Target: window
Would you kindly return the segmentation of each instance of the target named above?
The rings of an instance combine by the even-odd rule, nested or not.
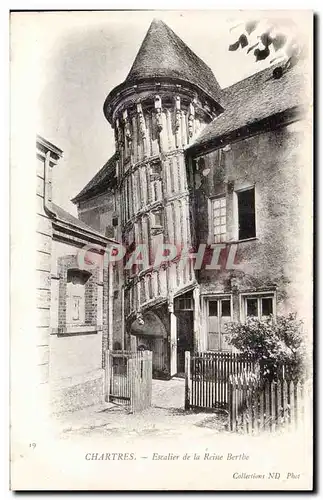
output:
[[[231,301],[229,300],[222,300],[222,316],[229,317],[231,317]]]
[[[274,305],[274,293],[270,294],[264,294],[243,296],[243,312],[245,318],[250,317],[255,317],[260,319],[268,317],[271,315],[275,315]]]
[[[175,299],[175,310],[180,311],[192,311],[193,309],[193,301],[192,297],[182,296],[184,297],[179,297]]]
[[[150,167],[150,180],[161,179],[161,163],[157,162],[153,163],[152,163]]]
[[[262,311],[262,315],[264,316],[268,316],[272,314],[273,314],[273,299],[271,298],[263,298],[261,299]]]
[[[248,298],[246,299],[247,309],[247,316],[258,316],[258,299],[252,298]]]
[[[220,312],[220,317],[231,317],[231,300],[229,299],[220,299],[218,300],[209,300],[209,316],[218,316]]]
[[[209,316],[218,316],[218,301],[209,301]]]
[[[163,211],[161,210],[158,210],[151,212],[151,224],[152,228],[162,228],[163,226]]]
[[[243,240],[255,237],[256,235],[255,210],[255,192],[254,188],[244,190],[237,193],[238,203],[238,208],[239,240]]]
[[[161,182],[158,178],[158,180],[154,180],[151,185],[152,201],[152,202],[159,201],[162,199],[162,191],[161,186]]]
[[[210,220],[210,238],[212,243],[217,243],[222,242],[226,240],[226,197],[219,197],[210,200],[210,212],[209,216]]]

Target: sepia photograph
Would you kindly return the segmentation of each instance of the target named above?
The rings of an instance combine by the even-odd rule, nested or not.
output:
[[[147,491],[244,490],[312,491],[313,485],[313,12],[277,10],[163,10],[91,11],[12,11],[10,16],[11,154],[11,490]]]

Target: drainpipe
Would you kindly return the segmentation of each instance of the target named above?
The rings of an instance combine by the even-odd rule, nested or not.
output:
[[[108,348],[109,350],[113,350],[113,266],[110,262],[108,268]]]
[[[121,342],[122,350],[125,350],[125,319],[124,314],[125,316],[124,305],[124,284],[122,284],[121,289]]]
[[[51,204],[52,199],[51,186],[50,165],[50,155],[51,157],[50,151],[47,151],[45,159],[44,172],[44,210],[45,212],[49,217],[57,219],[57,215],[55,213],[52,209]]]

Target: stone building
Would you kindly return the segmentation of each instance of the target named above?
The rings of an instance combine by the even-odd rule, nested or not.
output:
[[[167,377],[184,372],[184,350],[230,350],[224,332],[224,324],[231,319],[242,321],[249,314],[260,316],[298,310],[301,298],[302,260],[305,256],[300,241],[310,234],[302,222],[303,206],[310,197],[309,176],[303,167],[305,160],[308,165],[308,152],[304,147],[304,70],[300,64],[289,70],[274,74],[271,67],[223,90],[210,69],[164,22],[153,20],[125,81],[110,92],[104,104],[104,114],[114,130],[116,151],[111,158],[88,184],[72,201],[77,205],[79,218],[95,229],[122,242],[127,250],[126,258],[114,266],[115,281],[113,319],[115,326],[113,340],[118,348],[134,346],[152,349],[154,377]],[[206,251],[200,270],[192,254],[183,264],[184,249],[194,248],[196,253],[200,244]],[[178,251],[170,258],[165,252],[156,267],[156,256],[164,245],[175,245]],[[220,263],[214,269],[207,269],[215,249],[210,245],[216,245]]]
[[[37,166],[36,265],[37,282],[36,287],[36,302],[37,312],[35,349],[37,362],[37,382],[41,397],[41,407],[49,405],[49,412],[68,411],[104,401],[104,354],[112,337],[112,277],[108,266],[104,266],[103,256],[106,248],[116,243],[71,215],[53,202],[51,190],[52,182],[52,171],[62,155],[62,151],[45,139],[38,136],[36,143]]]
[[[280,315],[296,312],[303,318],[311,317],[311,285],[309,281],[311,265],[311,220],[303,217],[311,212],[310,138],[310,124],[305,120],[306,80],[303,65],[299,63],[277,79],[273,77],[273,68],[269,68],[231,86],[223,91],[223,97],[225,110],[216,120],[205,128],[187,152],[188,168],[192,176],[191,199],[194,206],[192,225],[194,229],[194,245],[204,242],[222,245],[220,256],[220,270],[207,270],[207,260],[197,276],[201,300],[200,349],[231,349],[227,344],[224,326],[227,320],[244,321],[247,316],[265,317],[271,314]],[[234,247],[234,266],[227,266],[228,252]]]

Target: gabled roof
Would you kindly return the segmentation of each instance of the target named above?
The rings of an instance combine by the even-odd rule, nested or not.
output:
[[[172,78],[178,78],[194,84],[203,90],[216,100],[220,98],[221,94],[221,89],[211,69],[162,21],[154,19],[151,24],[139,50],[131,69],[126,79],[126,82],[135,82],[142,79],[163,77]]]
[[[285,111],[295,109],[303,104],[306,98],[305,91],[306,75],[304,72],[304,65],[300,62],[292,68],[287,70],[280,78],[276,79],[273,76],[273,67],[268,68],[232,85],[232,86],[223,89],[223,103],[224,111],[209,124],[202,131],[188,150],[196,150],[208,147],[216,140],[223,138],[232,132],[237,131],[243,128],[272,116],[277,115]]]
[[[107,162],[88,183],[81,191],[79,194],[74,197],[71,201],[75,204],[79,202],[103,191],[113,180],[115,172],[116,164],[116,152]]]

